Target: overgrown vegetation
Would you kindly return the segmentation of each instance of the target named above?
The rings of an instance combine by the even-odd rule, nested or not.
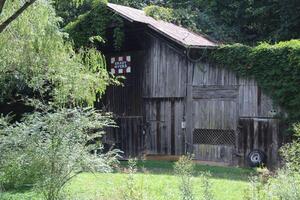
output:
[[[193,178],[194,168],[194,164],[193,164],[191,156],[182,156],[175,165],[175,172],[180,178],[180,185],[179,187],[181,195],[181,199],[184,200],[193,200],[195,199],[193,191],[192,176]]]
[[[25,97],[36,98],[54,102],[61,105],[88,105],[92,105],[96,99],[97,95],[102,95],[111,80],[106,70],[106,66],[105,61],[102,55],[94,49],[82,50],[78,53],[73,52],[71,44],[65,42],[66,34],[62,32],[58,26],[59,20],[50,4],[46,1],[38,1],[33,5],[17,20],[13,23],[1,34],[0,47],[0,103],[13,102]],[[14,3],[7,1],[5,12],[0,16],[0,20],[10,13],[14,8]]]
[[[81,6],[80,5],[77,9],[80,14],[77,13],[77,16],[73,16],[73,19],[69,19],[70,22],[66,25],[64,29],[70,34],[70,38],[73,40],[76,48],[85,47],[89,47],[95,45],[100,48],[104,46],[107,39],[109,26],[113,25],[112,31],[115,49],[118,50],[121,48],[123,41],[124,36],[123,29],[123,20],[118,16],[113,14],[107,7],[107,0],[84,0]],[[97,44],[93,44],[89,41],[91,37],[95,37],[98,36],[104,39],[95,43]],[[59,12],[68,11],[68,6]]]
[[[284,145],[281,149],[281,154],[285,162],[285,164],[287,168],[292,170],[293,171],[300,172],[300,156],[299,158],[300,152],[300,123],[294,125],[294,140],[290,143]]]
[[[299,137],[300,133],[299,124],[294,127],[295,136],[298,138],[290,144],[283,146],[281,150],[281,154],[284,160],[284,164],[282,168],[273,173],[270,172],[266,169],[262,170],[261,176],[255,177],[250,178],[250,187],[245,191],[244,199],[249,200],[274,200],[272,199],[289,200],[300,199],[300,176],[299,171],[300,167],[299,158]]]
[[[242,77],[254,78],[265,93],[272,97],[275,103],[283,108],[283,112],[288,112],[288,121],[291,125],[300,119],[300,40],[290,40],[292,41],[282,42],[272,45],[266,43],[262,43],[256,47],[252,47],[240,44],[228,45],[223,46],[216,50],[212,51],[209,56],[211,60],[232,70]]]
[[[143,185],[139,185],[137,182],[136,174],[138,169],[137,166],[137,160],[131,159],[128,162],[128,167],[126,170],[128,174],[127,180],[125,182],[124,186],[120,188],[120,199],[125,200],[143,200],[147,199]]]
[[[33,188],[40,198],[48,200],[55,200],[64,199],[64,188],[75,176],[84,171],[111,171],[110,165],[116,160],[116,151],[110,151],[106,153],[102,152],[101,138],[104,133],[104,127],[114,125],[111,116],[85,106],[92,106],[102,95],[108,85],[114,81],[109,75],[106,68],[106,62],[101,53],[91,46],[87,48],[79,48],[74,51],[72,43],[66,41],[68,35],[59,26],[61,22],[54,9],[51,1],[44,0],[25,2],[21,1],[19,6],[15,1],[7,0],[0,16],[1,23],[25,5],[30,5],[13,22],[6,26],[0,37],[0,104],[5,105],[17,102],[28,103],[32,109],[32,113],[26,113],[18,119],[10,120],[8,116],[0,118],[0,182],[1,190],[6,190],[28,188]]]
[[[62,108],[55,111],[47,110],[40,112],[37,111],[23,119],[21,123],[11,124],[3,119],[0,128],[0,184],[6,189],[14,189],[27,186],[35,187],[42,195],[47,200],[56,200],[62,198],[62,190],[67,183],[75,176],[84,171],[90,171],[94,172],[105,171],[110,171],[112,162],[116,161],[117,151],[106,154],[101,153],[103,148],[100,139],[104,133],[104,127],[112,126],[114,124],[110,117],[100,113],[92,109],[66,109]]]

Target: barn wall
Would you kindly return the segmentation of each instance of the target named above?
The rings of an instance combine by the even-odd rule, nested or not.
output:
[[[144,64],[144,60],[145,52],[143,51],[134,51],[132,52],[120,52],[112,54],[106,55],[108,66],[110,66],[110,58],[113,57],[123,56],[127,55],[131,56],[132,63],[131,64],[131,73],[126,74],[122,75],[125,76],[125,79],[120,81],[122,84],[118,86],[111,86],[107,89],[105,97],[106,99],[105,105],[105,109],[119,116],[142,116],[143,114],[142,84]]]
[[[148,153],[178,155],[183,154],[184,150],[184,135],[181,126],[184,116],[186,89],[186,82],[187,74],[186,61],[185,57],[177,52],[170,44],[148,34],[147,40],[149,44],[145,60],[146,63],[143,77],[143,97],[144,101],[145,117],[148,125],[146,142]]]
[[[250,151],[256,148],[256,146],[243,146],[243,148],[238,148],[241,144],[242,135],[249,135],[248,131],[241,131],[246,123],[241,123],[241,118],[258,119],[264,118],[267,124],[273,124],[272,118],[273,111],[278,109],[273,107],[271,99],[264,94],[253,79],[245,79],[239,77],[231,71],[221,66],[217,66],[210,63],[196,63],[192,74],[191,74],[193,81],[192,93],[193,101],[193,126],[194,130],[190,132],[195,138],[203,137],[209,139],[213,134],[215,138],[219,138],[218,142],[211,141],[211,145],[194,141],[194,147],[196,158],[200,160],[219,161],[231,164],[236,164],[245,165],[245,158]],[[277,138],[266,136],[271,134],[278,135],[277,128],[270,128],[265,131],[261,131],[256,135],[248,136],[246,143],[252,143],[262,137],[269,138],[267,145],[277,143]],[[225,134],[230,134],[234,131],[235,135],[235,142],[230,143],[226,140],[232,136]],[[276,154],[275,149],[278,149],[278,145],[270,152],[268,149],[268,155]],[[257,146],[261,150],[265,151],[266,145]],[[217,130],[221,130],[219,135],[215,134]],[[270,158],[273,164],[275,160]],[[243,161],[239,161],[242,157]]]
[[[181,55],[166,42],[154,37],[148,35],[147,39],[149,44],[146,55],[145,60],[146,63],[145,68],[143,83],[143,97],[147,98],[152,98],[156,97],[159,98],[182,97],[186,97],[186,69],[186,59],[184,55]]]
[[[270,125],[267,131],[257,131],[260,133],[252,137],[242,126],[246,123],[241,123],[241,118],[258,119],[263,118],[272,124],[271,118],[277,108],[273,107],[271,99],[264,94],[253,79],[246,79],[239,77],[231,71],[224,67],[205,62],[194,63],[188,60],[181,50],[176,48],[168,42],[159,37],[151,35],[145,35],[146,47],[143,51],[133,52],[123,52],[122,55],[131,54],[133,64],[132,73],[126,76],[124,87],[111,87],[107,93],[107,109],[122,117],[123,122],[119,131],[131,138],[131,142],[120,144],[126,151],[126,155],[139,155],[139,153],[156,154],[181,155],[187,152],[194,152],[197,160],[202,160],[222,162],[233,165],[244,163],[246,154],[255,147],[241,146],[241,141],[245,144],[244,139],[249,137],[249,144],[253,141],[257,141],[261,134],[268,134],[277,130],[275,125]],[[128,133],[127,128],[132,121],[126,120],[126,116],[136,116],[139,121],[143,118],[143,126],[138,125],[133,127],[138,127],[134,133]],[[143,144],[144,148],[140,147],[136,148],[134,142],[138,136],[138,145]],[[274,138],[266,144],[272,144],[277,141]],[[262,145],[257,148],[267,148]],[[269,138],[267,135],[262,138]],[[275,147],[271,154],[275,152]]]

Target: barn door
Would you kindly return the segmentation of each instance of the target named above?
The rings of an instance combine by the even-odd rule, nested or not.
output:
[[[199,87],[193,87],[193,105],[194,127],[193,134],[193,146],[196,159],[206,161],[222,162],[225,163],[232,164],[234,151],[236,142],[237,112],[237,88],[232,86],[228,87],[220,86],[213,86]]]
[[[116,119],[117,125],[118,127],[111,129],[108,133],[106,139],[107,143],[113,143],[114,147],[124,152],[123,155],[124,158],[135,157],[141,156],[144,150],[144,132],[143,128],[144,126],[143,121],[143,117],[141,116],[128,116],[126,117],[119,117]]]
[[[184,140],[183,131],[181,125],[183,119],[184,111],[184,104],[183,99],[168,98],[162,99],[149,99],[145,100],[145,115],[147,127],[146,132],[146,144],[147,154],[173,155],[181,155],[184,151]]]

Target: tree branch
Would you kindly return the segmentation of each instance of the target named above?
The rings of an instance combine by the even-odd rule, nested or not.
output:
[[[1,15],[3,8],[5,4],[6,0],[0,0],[0,15]]]
[[[1,24],[0,25],[0,33],[2,33],[10,23],[17,19],[27,8],[33,4],[36,0],[31,0],[27,2],[12,15],[6,20]],[[5,2],[7,0],[4,0],[4,4]],[[1,2],[2,4],[2,1],[0,0]]]

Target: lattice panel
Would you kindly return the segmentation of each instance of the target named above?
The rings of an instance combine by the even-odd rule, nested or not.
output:
[[[233,130],[213,129],[194,129],[193,138],[193,143],[196,144],[202,144],[221,145],[235,145],[235,131]]]

